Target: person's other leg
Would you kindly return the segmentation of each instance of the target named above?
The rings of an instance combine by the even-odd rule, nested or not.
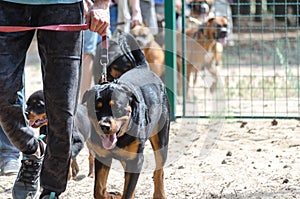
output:
[[[118,5],[114,5],[110,7],[110,24],[116,24],[118,21]],[[116,29],[116,26],[110,26],[110,31],[112,35]]]
[[[155,8],[155,4],[154,0],[140,0],[140,4],[143,21],[147,27],[148,26],[151,30],[152,34],[155,35],[158,33],[158,27],[156,13]]]
[[[24,32],[8,33],[0,32],[0,117],[0,124],[11,143],[19,149],[23,153],[22,164],[12,190],[13,199],[21,199],[30,196],[35,197],[39,189],[39,181],[40,167],[43,157],[40,157],[40,149],[38,139],[34,137],[34,133],[32,129],[28,127],[24,112],[24,107],[20,99],[24,85],[23,79],[26,54],[30,44],[34,35],[34,31],[22,31]],[[0,1],[0,26],[30,26],[31,6]]]
[[[47,146],[41,174],[41,186],[44,188],[41,196],[50,194],[50,192],[54,192],[58,195],[65,191],[66,187],[71,153],[71,142],[73,123],[78,101],[82,59],[83,35],[82,31],[65,32],[55,31],[45,31],[41,30],[37,32],[38,47],[42,65],[44,93],[48,123]],[[53,24],[79,24],[83,23],[83,7],[82,2],[72,4],[65,4],[38,6],[39,12],[39,16],[37,26]]]
[[[10,142],[3,130],[1,126],[0,128],[0,163],[1,175],[10,175],[17,174],[19,169],[19,159],[20,153],[18,149]]]
[[[125,32],[129,32],[130,30],[130,21],[131,17],[129,8],[128,4],[128,0],[123,0],[125,1],[118,1],[118,7],[117,5],[118,11],[118,22],[123,22],[126,24],[117,26],[117,29],[121,30]]]
[[[98,35],[98,34],[89,30],[85,30],[87,31],[84,31],[84,36],[83,53],[83,57],[82,76],[80,90],[80,102],[81,100],[83,95],[86,90],[90,88],[92,84],[93,74],[93,62],[97,45]]]
[[[27,32],[8,33],[0,32],[0,110],[0,123],[4,131],[11,142],[15,146],[22,152],[26,154],[32,154],[38,149],[38,141],[34,136],[34,132],[27,125],[26,119],[24,115],[24,107],[22,103],[20,103],[20,95],[24,86],[23,77],[26,53],[34,35],[34,31],[25,31]],[[19,25],[28,26],[28,20],[24,19],[29,7],[21,5],[0,1],[0,25],[11,25],[9,26]],[[15,17],[11,17],[14,12]]]

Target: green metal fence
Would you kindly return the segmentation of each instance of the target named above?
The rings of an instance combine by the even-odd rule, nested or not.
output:
[[[229,118],[300,118],[300,53],[299,29],[300,7],[298,1],[277,1],[273,0],[253,1],[233,1],[230,5],[230,9],[232,13],[233,28],[233,32],[231,40],[224,47],[222,55],[223,67],[216,67],[219,75],[220,81],[217,86],[216,93],[211,93],[209,88],[211,76],[207,70],[198,71],[197,76],[197,81],[195,84],[190,81],[189,85],[183,85],[188,89],[188,93],[178,94],[176,98],[176,110],[175,117],[206,117],[223,116]],[[184,29],[191,28],[185,17],[183,21]],[[215,0],[215,4],[219,2]]]

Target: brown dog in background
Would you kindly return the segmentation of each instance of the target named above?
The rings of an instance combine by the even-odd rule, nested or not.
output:
[[[165,56],[164,51],[160,45],[156,42],[152,33],[151,32],[150,28],[149,28],[145,26],[135,26],[131,31],[130,33],[134,36],[138,43],[140,47],[143,51],[147,61],[149,64],[151,72],[152,71],[160,77],[161,77],[161,79],[164,74],[165,70]]]
[[[204,19],[205,20],[208,16],[211,10],[212,6],[214,2],[214,0],[192,0],[190,3],[190,16],[197,19],[201,21]]]
[[[192,71],[195,75],[194,82],[195,85],[197,78],[197,72],[205,69],[210,72],[210,73],[214,79],[214,81],[210,87],[210,91],[215,92],[218,81],[217,71],[214,64],[220,65],[222,62],[222,53],[220,54],[218,42],[222,43],[226,40],[227,32],[228,21],[227,17],[215,17],[210,19],[202,25],[197,28],[187,29],[186,32],[186,52],[185,56],[186,64],[186,80],[188,86],[189,84]],[[177,69],[180,75],[178,83],[179,92],[182,92],[182,53],[182,34],[179,32],[177,32]],[[188,94],[188,88],[187,91]]]

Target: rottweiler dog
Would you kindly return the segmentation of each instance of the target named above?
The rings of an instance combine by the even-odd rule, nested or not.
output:
[[[77,156],[84,146],[84,144],[93,128],[88,117],[87,112],[86,106],[82,105],[83,104],[78,104],[76,116],[75,117],[73,134],[72,139],[71,157],[71,161],[69,173],[69,180],[71,176],[76,177],[79,171],[79,167],[76,158]],[[47,126],[48,122],[45,110],[45,104],[44,95],[42,90],[38,90],[30,95],[26,103],[25,114],[28,120],[30,126],[34,128],[39,128],[40,135],[45,135],[44,141],[47,142]],[[91,177],[93,176],[93,170],[94,166],[93,165],[94,159],[92,154],[90,153],[89,161],[90,163],[90,168],[88,176]]]
[[[169,127],[170,123],[169,114],[169,106],[165,86],[159,77],[150,70],[143,53],[140,49],[131,50],[132,45],[127,45],[128,41],[132,41],[133,37],[125,34],[123,42],[126,42],[125,46],[130,47],[126,51],[134,61],[127,58],[118,63],[124,66],[130,65],[131,69],[127,71],[113,81],[96,85],[84,93],[83,102],[87,102],[88,114],[90,119],[95,129],[95,133],[88,139],[89,145],[95,154],[95,173],[94,196],[97,199],[111,199],[116,198],[129,199],[133,199],[136,185],[142,168],[144,158],[143,153],[146,141],[150,140],[155,156],[156,168],[154,172],[154,191],[153,198],[160,199],[165,199],[163,169],[167,156],[169,137]],[[107,192],[106,185],[112,159],[116,159],[120,161],[125,171],[125,180],[123,194],[116,194]]]

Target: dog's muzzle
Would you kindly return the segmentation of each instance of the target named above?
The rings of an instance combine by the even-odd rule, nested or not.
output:
[[[101,124],[100,127],[102,131],[106,134],[109,134],[110,126],[109,124]]]
[[[104,118],[103,120],[99,121],[99,123],[100,127],[104,134],[109,134],[110,132],[111,127],[111,123],[109,118]]]
[[[228,32],[226,27],[221,27],[217,29],[219,30],[215,32],[214,37],[216,40],[221,39],[223,39],[227,37]]]
[[[227,29],[228,28],[222,27],[220,33],[220,38],[224,38],[227,37],[228,32]]]

